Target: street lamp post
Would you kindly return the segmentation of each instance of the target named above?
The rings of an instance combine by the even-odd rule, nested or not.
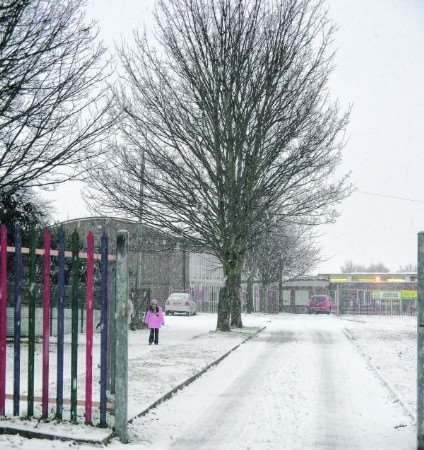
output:
[[[137,242],[136,246],[137,250],[137,259],[136,282],[136,292],[134,306],[134,316],[132,326],[139,329],[142,325],[141,310],[143,306],[144,295],[143,294],[143,252],[142,248],[143,238],[143,221],[144,199],[144,182],[145,160],[144,146],[140,148],[141,154],[140,176],[139,191],[139,208],[137,214],[138,218],[137,231]]]

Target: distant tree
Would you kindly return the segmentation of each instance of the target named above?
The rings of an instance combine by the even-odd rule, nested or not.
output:
[[[39,195],[31,189],[26,188],[13,192],[2,193],[0,197],[0,224],[6,226],[8,232],[7,245],[15,245],[15,233],[16,225],[19,225],[21,229],[21,240],[22,246],[27,247],[31,245],[31,231],[35,229],[36,239],[36,246],[42,245],[42,229],[49,223],[51,218],[50,213],[51,208],[49,204],[41,199]],[[14,258],[13,254],[8,254],[8,266],[10,280],[14,280]],[[37,258],[36,277],[40,282],[42,274],[42,262],[40,258]],[[28,271],[28,266],[24,264],[24,271]]]
[[[255,245],[249,252],[249,257],[251,261],[250,267],[254,268],[249,273],[250,277],[256,275],[259,279],[261,283],[260,296],[260,302],[264,305],[266,301],[265,296],[267,288],[273,283],[278,283],[279,293],[279,303],[282,304],[283,281],[304,275],[314,268],[319,261],[319,250],[315,247],[313,237],[311,230],[306,227],[293,225],[285,223],[281,223],[263,234],[256,240]],[[248,288],[252,288],[248,281]]]
[[[356,264],[352,261],[347,261],[340,267],[340,271],[343,273],[348,273],[361,272],[365,271],[365,267],[364,266],[360,266]]]
[[[388,273],[390,270],[382,263],[375,263],[368,266],[356,264],[351,261],[347,261],[340,269],[342,273],[363,273],[367,272],[372,273],[376,272],[383,273]]]
[[[397,271],[398,273],[409,272],[417,272],[417,265],[415,264],[408,264],[400,266],[398,270]]]
[[[347,193],[346,178],[336,179],[334,173],[341,156],[343,133],[348,118],[329,99],[327,85],[332,65],[331,43],[334,29],[320,1],[308,0],[159,0],[156,17],[159,34],[158,45],[136,34],[134,48],[124,48],[121,53],[124,82],[115,94],[122,113],[121,129],[124,141],[112,146],[102,166],[93,167],[91,204],[96,211],[109,209],[138,218],[141,196],[144,202],[143,220],[148,224],[182,237],[216,255],[222,264],[226,281],[225,292],[218,313],[217,328],[223,331],[242,326],[239,290],[240,276],[250,243],[260,234],[263,215],[278,208],[279,220],[307,221],[316,224],[334,220],[334,207]]]
[[[103,62],[104,48],[96,43],[97,31],[92,23],[86,23],[84,16],[85,0],[6,0],[1,2],[0,13],[0,195],[27,187],[56,184],[80,176],[85,169],[83,162],[96,156],[100,150],[99,144],[107,137],[107,131],[115,119],[108,115],[109,105],[102,82],[105,78]]]
[[[29,245],[29,233],[32,228],[40,229],[47,225],[51,219],[50,212],[50,207],[48,203],[43,201],[32,189],[26,188],[13,192],[3,193],[0,197],[0,223],[7,226],[9,237],[8,241],[13,244],[15,233],[15,225],[19,224],[22,231],[23,245]]]
[[[375,272],[386,273],[390,272],[390,269],[385,266],[382,262],[380,262],[378,263],[370,264],[368,267],[366,271],[369,272]]]

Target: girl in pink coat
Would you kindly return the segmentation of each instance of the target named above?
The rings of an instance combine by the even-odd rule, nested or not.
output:
[[[158,346],[159,333],[159,329],[164,323],[164,316],[163,312],[161,308],[158,304],[157,300],[153,299],[152,298],[149,308],[146,313],[144,320],[150,330],[149,341],[149,345],[152,345],[153,341]]]

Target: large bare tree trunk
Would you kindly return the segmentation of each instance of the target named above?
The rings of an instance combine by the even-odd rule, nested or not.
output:
[[[231,293],[232,291],[231,298],[231,327],[239,328],[243,327],[241,315],[241,301],[240,294],[241,272],[241,265],[239,265],[235,268],[234,275],[234,279],[230,279],[231,287]]]
[[[226,253],[226,261],[224,261],[223,266],[224,275],[226,279],[225,285],[225,289],[220,297],[218,309],[217,329],[221,331],[228,331],[231,326],[239,328],[242,327],[240,295],[240,286],[242,262],[237,252],[230,252],[232,251]]]
[[[217,330],[222,331],[230,331],[230,306],[226,292],[227,286],[220,289],[219,296],[218,308],[217,321]]]
[[[224,275],[226,279],[225,288],[222,296],[218,309],[217,329],[221,331],[227,331],[230,329],[230,325],[237,328],[242,328],[240,295],[240,278],[242,265],[237,256],[233,255],[229,255],[223,265]]]

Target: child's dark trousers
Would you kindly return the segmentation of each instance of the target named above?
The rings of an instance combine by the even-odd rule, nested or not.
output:
[[[159,329],[157,328],[152,328],[151,330],[150,328],[149,343],[150,344],[154,343],[153,342],[157,345],[158,344],[159,334]]]

